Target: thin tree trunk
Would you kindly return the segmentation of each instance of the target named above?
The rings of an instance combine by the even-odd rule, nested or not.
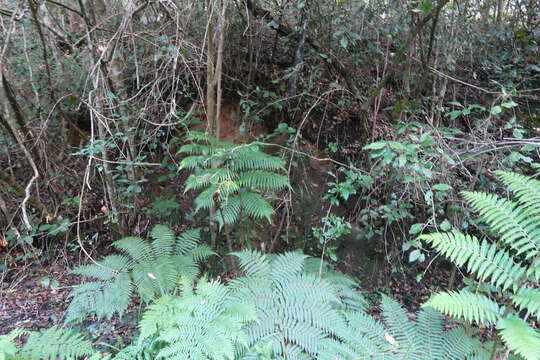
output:
[[[407,52],[407,50],[414,39],[424,27],[450,0],[440,0],[436,8],[423,18],[410,33],[405,42],[399,49],[396,54],[393,61],[382,80],[379,83],[370,93],[368,99],[364,103],[362,107],[364,111],[369,111],[376,98],[389,81],[395,74],[398,65],[401,64]]]

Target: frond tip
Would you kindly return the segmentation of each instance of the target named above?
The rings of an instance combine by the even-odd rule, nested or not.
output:
[[[536,360],[540,359],[540,333],[538,330],[534,329],[522,319],[517,317],[502,318],[497,325],[497,328],[500,332],[502,338],[508,348],[521,355],[528,360]]]
[[[457,292],[453,291],[443,292],[433,295],[424,306],[430,306],[442,312],[443,314],[464,320],[471,323],[475,322],[479,324],[495,324],[500,317],[500,309],[498,304],[490,299],[485,295],[472,293],[464,290]]]

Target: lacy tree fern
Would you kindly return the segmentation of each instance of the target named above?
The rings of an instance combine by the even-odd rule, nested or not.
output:
[[[177,287],[180,277],[195,278],[199,273],[199,262],[214,254],[209,247],[199,245],[200,239],[200,233],[198,229],[185,231],[178,236],[168,227],[161,225],[155,225],[150,234],[152,241],[147,241],[138,237],[127,237],[113,243],[114,247],[123,253],[119,255],[109,255],[97,264],[84,265],[75,269],[73,273],[97,280],[84,283],[76,288],[70,295],[72,301],[68,308],[67,321],[80,320],[90,314],[94,314],[100,318],[110,318],[116,313],[123,313],[128,307],[132,295],[135,291],[143,301],[149,301],[159,296],[174,293]]]
[[[117,357],[118,359],[129,358],[138,358],[145,353],[151,358],[162,359],[192,359],[196,360],[215,359],[233,359],[248,343],[247,335],[244,329],[246,325],[256,320],[256,311],[252,306],[232,300],[230,288],[215,281],[208,281],[202,278],[194,289],[191,280],[182,281],[181,296],[167,296],[159,299],[147,309],[140,324],[141,333],[138,344],[133,345],[123,350]]]
[[[70,329],[64,329],[56,327],[52,327],[42,332],[30,332],[19,329],[14,330],[9,335],[0,336],[0,360],[22,360],[55,359],[66,360],[88,358],[94,359],[101,358],[93,348],[91,342],[85,339],[82,335],[75,331]],[[26,337],[25,344],[21,347],[14,342],[15,338]]]
[[[381,304],[383,321],[376,320],[370,315],[362,311],[348,312],[344,314],[346,321],[346,327],[344,332],[340,334],[342,340],[338,343],[332,339],[323,341],[322,350],[316,359],[325,360],[368,359],[403,360],[449,360],[480,359],[485,358],[486,352],[479,343],[468,336],[462,326],[448,331],[444,331],[444,320],[441,314],[433,308],[427,307],[418,313],[416,322],[409,320],[406,311],[394,300],[384,295]]]
[[[232,224],[238,221],[242,215],[256,220],[263,219],[270,221],[274,211],[268,200],[268,195],[290,185],[287,177],[277,172],[284,171],[284,165],[281,159],[267,154],[262,151],[258,143],[245,144],[239,145],[227,142],[222,142],[204,134],[195,132],[186,139],[192,143],[183,146],[179,152],[189,155],[180,162],[180,169],[187,169],[196,171],[186,181],[185,192],[192,190],[201,191],[195,200],[196,211],[216,209],[216,220],[221,224]]]
[[[498,171],[497,175],[516,197],[515,201],[480,192],[462,192],[465,198],[480,215],[480,217],[498,237],[498,241],[492,242],[456,231],[424,235],[420,237],[457,265],[464,267],[480,281],[490,284],[499,290],[497,297],[465,290],[439,293],[432,297],[427,304],[453,317],[480,324],[495,325],[503,341],[510,350],[530,360],[540,358],[540,332],[531,326],[532,321],[540,319],[540,291],[538,284],[540,273],[540,181],[513,173]],[[493,356],[497,355],[494,348]]]
[[[251,352],[244,354],[243,359],[257,359],[257,353],[252,349],[264,349],[270,344],[274,359],[311,359],[315,360],[384,359],[406,360],[433,359],[463,359],[478,353],[478,348],[461,328],[446,333],[443,329],[443,318],[435,309],[426,309],[420,313],[416,324],[408,320],[406,311],[396,302],[385,296],[382,305],[386,326],[365,312],[363,299],[355,289],[355,283],[343,275],[320,266],[320,261],[295,252],[276,256],[271,256],[249,251],[236,253],[245,276],[231,282],[230,286],[236,289],[234,296],[239,300],[246,301],[257,308],[259,320],[247,327]]]
[[[288,253],[276,256],[250,251],[236,253],[244,275],[226,285],[202,279],[195,288],[190,280],[183,281],[181,295],[163,297],[148,307],[140,324],[141,334],[139,340],[119,353],[114,359],[275,359],[345,360],[356,359],[426,360],[458,360],[478,358],[483,352],[461,327],[444,332],[442,316],[435,310],[428,308],[420,312],[416,322],[410,321],[405,310],[396,302],[386,297],[382,301],[384,322],[378,321],[364,311],[364,300],[354,288],[355,282],[300,253]]]

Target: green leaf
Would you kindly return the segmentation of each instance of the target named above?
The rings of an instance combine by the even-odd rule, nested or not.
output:
[[[409,234],[416,234],[420,232],[421,232],[424,227],[424,224],[422,223],[417,223],[413,225],[412,225],[409,231]]]
[[[345,49],[347,49],[349,42],[349,41],[346,36],[342,37],[341,37],[340,41],[340,45]]]
[[[518,106],[518,104],[512,100],[509,100],[511,101],[501,103],[501,106],[505,108],[512,108]]]
[[[445,184],[440,183],[442,184],[437,184],[433,186],[434,191],[435,190],[442,191],[447,191],[452,189],[453,188],[449,185]]]
[[[497,105],[497,106],[492,107],[491,110],[491,114],[493,115],[497,115],[501,113],[502,111],[502,107]]]
[[[420,258],[422,258],[424,257],[422,253],[419,249],[417,249],[412,251],[411,251],[409,255],[409,262],[414,262],[420,259],[422,260],[419,261],[423,261],[424,260]]]
[[[451,316],[458,319],[462,319],[470,323],[475,322],[479,324],[495,324],[500,316],[500,309],[498,304],[484,295],[471,293],[467,291],[462,290],[459,292],[452,291],[439,293],[432,296],[428,302],[423,306],[430,306],[440,311],[444,314]]]
[[[387,145],[388,144],[384,141],[379,141],[367,145],[363,147],[363,150],[380,150],[386,147]]]
[[[440,225],[441,230],[445,231],[449,231],[452,227],[452,226],[448,220],[444,220]]]

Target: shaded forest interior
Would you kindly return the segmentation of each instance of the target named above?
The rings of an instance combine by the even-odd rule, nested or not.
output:
[[[363,359],[540,359],[540,170],[540,2],[536,0],[328,0],[280,1],[258,0],[0,0],[0,359]]]

